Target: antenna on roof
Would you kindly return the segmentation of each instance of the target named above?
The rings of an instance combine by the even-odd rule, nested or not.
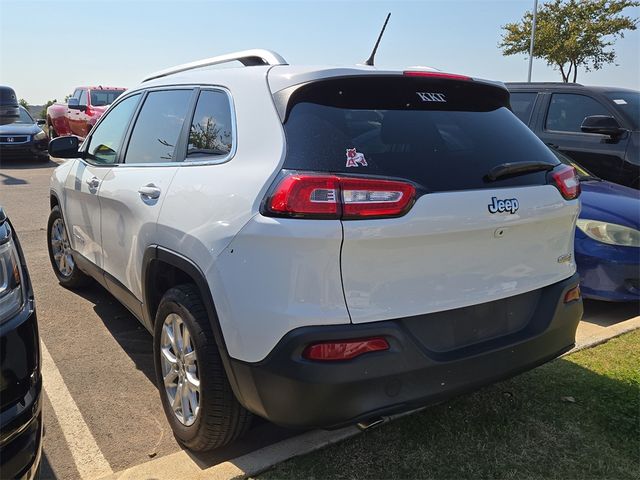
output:
[[[365,59],[364,65],[370,66],[374,66],[374,58],[378,48],[380,42],[386,28],[388,22],[391,15],[391,13],[388,13],[388,14],[385,21],[381,31],[370,56],[366,61]]]

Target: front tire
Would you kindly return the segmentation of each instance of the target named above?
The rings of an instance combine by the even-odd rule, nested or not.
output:
[[[51,121],[49,121],[47,125],[48,125],[48,134],[51,140],[59,136],[58,135]]]
[[[91,278],[82,272],[74,261],[65,224],[59,206],[55,206],[51,211],[48,222],[47,229],[47,239],[49,258],[55,274],[60,284],[65,287],[73,289],[85,286],[91,282]]]
[[[178,441],[193,451],[205,451],[220,447],[244,435],[250,427],[252,416],[237,400],[227,378],[205,307],[195,286],[188,284],[170,288],[162,298],[156,315],[154,329],[154,352],[156,377],[165,414]]]

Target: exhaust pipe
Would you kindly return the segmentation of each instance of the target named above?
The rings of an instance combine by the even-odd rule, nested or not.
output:
[[[357,422],[357,426],[361,431],[365,431],[375,427],[377,427],[385,423],[389,420],[389,417],[374,417],[358,423]]]

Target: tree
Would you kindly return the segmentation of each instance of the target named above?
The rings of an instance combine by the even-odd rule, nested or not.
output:
[[[46,102],[41,111],[39,115],[40,118],[45,119],[46,119],[47,115],[47,108],[57,102],[57,99],[53,99],[55,100],[50,100]]]
[[[544,59],[548,65],[560,70],[564,82],[577,81],[578,67],[584,67],[585,71],[598,70],[607,64],[615,62],[616,54],[612,47],[618,38],[623,38],[625,30],[635,30],[639,20],[621,14],[625,8],[639,6],[640,2],[632,0],[554,0],[541,6],[537,14],[536,28],[533,57]],[[519,22],[506,24],[502,27],[504,32],[499,46],[505,56],[520,54],[529,54],[532,19],[532,12],[527,12]]]
[[[21,98],[20,100],[19,98],[19,105],[20,105],[27,110],[29,110],[29,104],[25,99]]]

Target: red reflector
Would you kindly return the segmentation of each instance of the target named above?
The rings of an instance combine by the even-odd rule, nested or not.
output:
[[[551,174],[555,184],[564,198],[568,200],[577,198],[580,194],[581,190],[579,180],[576,171],[572,166],[566,165],[561,165],[552,171]]]
[[[410,208],[415,198],[415,188],[411,183],[391,180],[323,175],[299,172],[290,174],[280,181],[272,192],[265,205],[266,214],[274,214],[293,217],[349,219],[364,218],[378,218],[400,216]]]
[[[579,300],[581,296],[581,293],[579,285],[569,290],[565,295],[564,299],[564,303],[569,303],[576,300]]]
[[[464,75],[455,74],[439,72],[425,71],[404,71],[403,74],[404,76],[417,77],[426,77],[447,79],[456,80],[468,81],[472,81],[472,78]]]
[[[363,354],[371,352],[389,350],[389,343],[383,338],[371,338],[369,339],[361,339],[319,343],[310,345],[306,347],[303,353],[303,357],[310,360],[325,361],[339,361],[352,359]]]

